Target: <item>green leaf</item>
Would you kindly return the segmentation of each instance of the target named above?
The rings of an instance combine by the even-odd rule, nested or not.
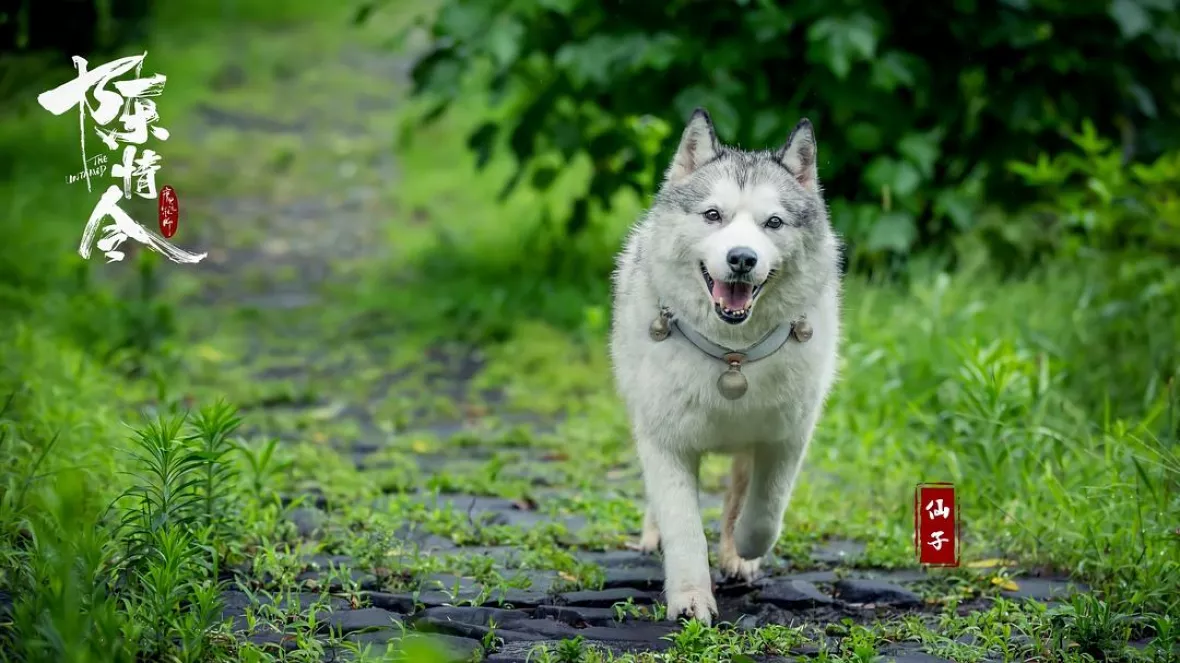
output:
[[[1154,97],[1150,91],[1138,83],[1131,83],[1128,87],[1128,91],[1134,99],[1141,112],[1149,118],[1156,118],[1158,114],[1158,110],[1155,102]]]
[[[678,57],[683,57],[681,49],[683,42],[681,38],[671,33],[661,33],[648,38],[637,36],[634,42],[635,53],[630,59],[628,70],[634,71],[646,68],[650,70],[662,71],[673,65]],[[628,63],[625,55],[621,60],[620,64]]]
[[[521,43],[524,37],[524,27],[516,20],[501,17],[490,25],[487,35],[487,48],[498,67],[505,67],[515,61],[519,54]]]
[[[809,57],[815,61],[824,63],[835,76],[842,81],[850,73],[853,62],[871,59],[875,53],[877,44],[876,23],[865,14],[859,13],[849,17],[826,17],[815,22],[807,31]]]
[[[796,24],[795,17],[791,11],[778,6],[766,0],[760,0],[759,7],[743,13],[745,31],[749,34],[755,42],[762,43],[771,42],[786,35]]]
[[[353,16],[353,21],[354,25],[360,25],[365,23],[371,16],[376,9],[381,5],[387,4],[388,0],[379,0],[360,3]],[[0,23],[3,23],[3,14],[0,14]]]
[[[922,180],[921,174],[916,167],[908,162],[899,163],[893,178],[892,189],[898,198],[907,198],[916,192]]]
[[[1096,194],[1104,205],[1109,205],[1113,199],[1113,195],[1106,183],[1099,179],[1091,177],[1086,181],[1086,188]]]
[[[871,251],[893,251],[899,253],[907,253],[916,239],[917,229],[914,216],[901,210],[883,214],[878,218],[870,230],[867,240],[867,249]]]
[[[448,2],[440,9],[434,30],[441,36],[446,36],[461,42],[465,42],[475,40],[485,34],[488,25],[492,23],[493,17],[491,10],[486,3],[464,3]]]
[[[882,141],[882,134],[880,129],[876,124],[867,122],[859,122],[848,128],[845,137],[851,147],[857,150],[865,152],[873,152],[880,148]]]
[[[869,59],[876,53],[877,38],[874,32],[875,24],[871,19],[863,15],[859,15],[846,23],[846,36],[851,49],[863,60]]]
[[[587,42],[567,44],[558,49],[554,57],[555,64],[566,72],[570,79],[575,85],[584,86],[589,83],[604,85],[609,82],[609,71],[610,59],[603,56],[606,38],[593,38]]]
[[[895,51],[891,51],[878,58],[872,60],[871,81],[873,86],[889,92],[899,87],[912,88],[916,82],[915,76],[904,55]]]
[[[581,124],[573,117],[561,117],[554,122],[553,128],[550,133],[554,144],[566,160],[572,159],[579,150],[585,147]]]
[[[892,196],[900,200],[914,194],[922,180],[922,176],[914,165],[906,161],[901,161],[888,157],[878,157],[872,161],[865,170],[864,179],[876,192],[887,188]]]
[[[447,97],[457,95],[460,85],[463,69],[459,62],[447,56],[440,56],[425,63],[418,71],[421,75],[419,87],[433,95],[441,97]]]
[[[930,132],[922,134],[909,134],[905,136],[898,142],[897,147],[898,152],[916,166],[924,178],[929,179],[933,177],[935,164],[940,154],[939,142],[940,138],[939,132]]]
[[[1151,19],[1147,11],[1135,0],[1112,0],[1108,12],[1111,18],[1117,23],[1124,38],[1130,40],[1146,32],[1151,26]]]
[[[948,217],[954,226],[960,230],[965,230],[973,226],[974,214],[974,208],[969,198],[955,190],[943,190],[938,193],[934,202],[934,215]]]
[[[549,166],[536,168],[531,178],[531,184],[534,189],[541,191],[547,190],[555,180],[558,174],[557,168]]]
[[[468,136],[467,148],[476,153],[476,163],[477,169],[483,169],[489,161],[494,147],[494,141],[497,136],[499,127],[495,122],[487,121],[482,124]]]

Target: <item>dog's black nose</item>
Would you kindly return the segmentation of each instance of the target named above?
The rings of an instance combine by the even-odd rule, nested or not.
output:
[[[754,268],[757,263],[757,256],[753,250],[747,247],[734,247],[727,253],[727,262],[733,272],[739,274],[744,274],[749,272]]]

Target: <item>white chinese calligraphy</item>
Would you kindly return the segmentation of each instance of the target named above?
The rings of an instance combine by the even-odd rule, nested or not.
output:
[[[126,105],[126,99],[118,93],[106,89],[106,85],[113,79],[141,65],[147,52],[139,56],[131,56],[111,61],[94,69],[89,69],[87,60],[76,55],[71,59],[79,72],[76,78],[53,89],[40,94],[37,99],[40,105],[54,115],[60,115],[73,108],[78,107],[84,173],[90,191],[90,178],[87,169],[85,120],[87,112],[98,125],[104,126],[114,120],[120,109]],[[90,91],[98,105],[92,108],[87,96]]]
[[[135,161],[136,147],[132,145],[127,145],[124,151],[122,163],[113,165],[111,172],[112,176],[123,177],[124,181],[123,189],[125,198],[131,198],[131,178],[137,177],[135,189],[135,194],[147,199],[155,199],[157,195],[155,180],[155,174],[160,168],[158,163],[162,157],[150,149],[145,149],[141,157]]]
[[[122,187],[112,185],[103,194],[94,208],[85,228],[79,252],[84,259],[89,257],[91,244],[103,219],[111,218],[114,223],[102,227],[104,235],[96,244],[112,262],[122,260],[125,254],[117,248],[129,237],[177,262],[194,263],[203,259],[207,254],[194,254],[175,247],[131,218],[118,204],[119,194],[128,200],[134,195],[146,199],[155,199],[157,195],[156,176],[162,156],[152,149],[137,150],[151,137],[161,140],[169,139],[169,130],[156,125],[160,118],[155,102],[148,98],[161,95],[167,78],[162,74],[140,77],[145,54],[120,58],[89,70],[86,59],[76,56],[72,60],[79,73],[76,78],[38,96],[39,105],[55,115],[61,115],[74,108],[78,109],[84,171],[76,178],[71,176],[70,181],[84,178],[90,191],[92,176],[101,176],[105,168],[93,168],[86,155],[86,115],[95,122],[94,132],[109,150],[118,149],[120,142],[131,143],[124,148],[121,161],[111,165],[110,176],[122,179]],[[162,227],[170,237],[175,230],[177,219],[161,219]],[[133,70],[136,78],[119,81],[113,80]],[[120,121],[117,127],[107,128],[116,118]],[[169,209],[175,208],[175,199],[169,201]]]
[[[203,259],[207,254],[194,254],[175,247],[144,228],[124,212],[117,204],[122,192],[117,185],[111,185],[103,195],[88,220],[79,249],[80,256],[89,259],[91,243],[102,220],[109,216],[115,223],[103,227],[104,236],[97,241],[97,247],[109,258],[108,262],[123,260],[124,254],[117,248],[128,238],[134,239],[163,254],[175,262],[182,263],[196,263]]]
[[[931,541],[926,543],[935,549],[933,550],[940,551],[943,544],[949,541],[949,539],[943,538],[944,531],[931,532]]]
[[[936,499],[927,503],[925,508],[930,518],[933,519],[936,517],[949,518],[950,508],[944,505],[944,499]]]

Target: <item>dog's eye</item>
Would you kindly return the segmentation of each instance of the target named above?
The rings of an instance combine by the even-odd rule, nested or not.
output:
[[[780,217],[776,215],[777,216],[771,216],[765,223],[765,227],[772,229],[776,229],[780,228],[784,225],[784,221]]]
[[[721,220],[721,216],[720,212],[715,209],[707,209],[703,214],[704,218],[711,222],[717,222]]]

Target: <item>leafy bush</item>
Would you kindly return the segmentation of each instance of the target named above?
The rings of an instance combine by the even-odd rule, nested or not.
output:
[[[1003,243],[1011,247],[1046,248],[1050,251],[1071,256],[1093,249],[1115,249],[1132,251],[1145,248],[1173,259],[1180,256],[1180,152],[1167,153],[1150,163],[1123,165],[1121,153],[1112,142],[1099,136],[1092,122],[1085,121],[1080,132],[1067,132],[1074,149],[1051,156],[1042,152],[1034,162],[1015,162],[1008,164],[1008,169],[1028,185],[1036,188],[1041,199],[1028,206],[1027,212],[1040,221],[1032,224],[1012,224]]]
[[[832,201],[833,222],[849,241],[851,262],[864,268],[887,267],[919,249],[946,253],[953,237],[973,228],[981,203],[1008,205],[1025,202],[1028,190],[1016,186],[1005,164],[1069,146],[1062,130],[1090,118],[1103,135],[1122,135],[1122,156],[1155,156],[1178,145],[1180,108],[1172,102],[1180,72],[1180,15],[1173,0],[1008,0],[997,4],[970,0],[924,5],[896,0],[869,3],[755,0],[709,3],[678,0],[666,3],[575,0],[447,0],[429,25],[434,45],[413,69],[415,94],[439,101],[423,119],[431,120],[464,95],[465,76],[478,71],[482,89],[492,101],[509,103],[470,134],[469,144],[481,163],[506,146],[520,166],[505,188],[508,192],[529,176],[532,188],[546,189],[559,171],[583,156],[594,165],[586,193],[573,202],[565,228],[575,234],[591,219],[591,203],[607,210],[615,193],[631,188],[645,197],[670,156],[678,133],[693,106],[707,106],[724,141],[751,146],[777,146],[802,115],[816,123],[820,146],[821,176]]]

